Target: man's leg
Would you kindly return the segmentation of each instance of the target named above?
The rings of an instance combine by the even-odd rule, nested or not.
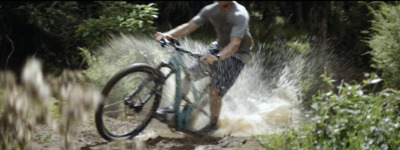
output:
[[[220,62],[215,73],[213,74],[211,78],[210,89],[209,96],[210,94],[211,120],[209,126],[207,126],[202,130],[205,132],[214,131],[218,128],[217,124],[219,116],[220,116],[222,104],[222,98],[233,85],[240,73],[244,66],[244,64],[239,60],[235,58],[231,57]]]
[[[216,126],[219,117],[222,104],[222,98],[218,89],[214,87],[210,86],[210,93],[209,91],[210,99],[210,103],[211,115],[210,122],[211,126]]]

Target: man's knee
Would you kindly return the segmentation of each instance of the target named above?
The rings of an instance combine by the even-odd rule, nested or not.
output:
[[[216,96],[221,97],[221,92],[216,88],[212,86],[210,86],[210,96],[215,97]]]

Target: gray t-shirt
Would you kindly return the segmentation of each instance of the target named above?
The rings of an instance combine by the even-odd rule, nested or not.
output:
[[[200,26],[206,23],[206,22],[210,22],[213,26],[217,34],[217,49],[222,50],[225,46],[229,44],[230,38],[235,37],[242,38],[241,44],[240,44],[239,48],[233,56],[239,59],[245,63],[251,58],[249,52],[251,48],[252,44],[252,38],[248,28],[249,18],[249,14],[245,7],[241,5],[235,1],[233,1],[233,5],[231,9],[227,12],[221,12],[220,8],[217,2],[215,2],[204,7],[196,16],[191,19],[196,24]]]

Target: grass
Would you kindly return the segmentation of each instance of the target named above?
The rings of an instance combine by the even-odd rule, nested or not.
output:
[[[5,137],[5,143],[8,143],[3,146],[6,146],[2,148],[6,149],[9,149],[18,150],[22,149],[17,142],[16,142],[12,140],[9,141],[9,136],[8,133]]]
[[[52,136],[50,135],[41,135],[39,134],[35,136],[35,137],[37,141],[41,141],[46,142],[50,140]]]
[[[61,116],[60,109],[60,101],[57,100],[53,98],[54,99],[50,102],[48,107],[50,111],[50,118],[56,120],[60,119],[62,115]]]

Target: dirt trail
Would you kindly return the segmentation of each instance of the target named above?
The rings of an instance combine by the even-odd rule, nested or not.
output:
[[[139,135],[130,140],[118,142],[109,142],[103,139],[97,132],[93,117],[87,121],[82,123],[76,128],[74,130],[76,134],[72,141],[71,149],[92,150],[115,149],[127,149],[150,150],[156,149],[177,150],[175,149],[184,150],[200,150],[223,149],[263,149],[255,137],[233,137],[235,136],[217,137],[214,139],[200,138],[176,132],[171,132],[167,125],[163,124],[154,118],[147,128]],[[41,126],[37,126],[37,130],[34,134],[34,149],[49,150],[60,150],[64,149],[63,143],[63,139],[53,125],[43,125]]]

